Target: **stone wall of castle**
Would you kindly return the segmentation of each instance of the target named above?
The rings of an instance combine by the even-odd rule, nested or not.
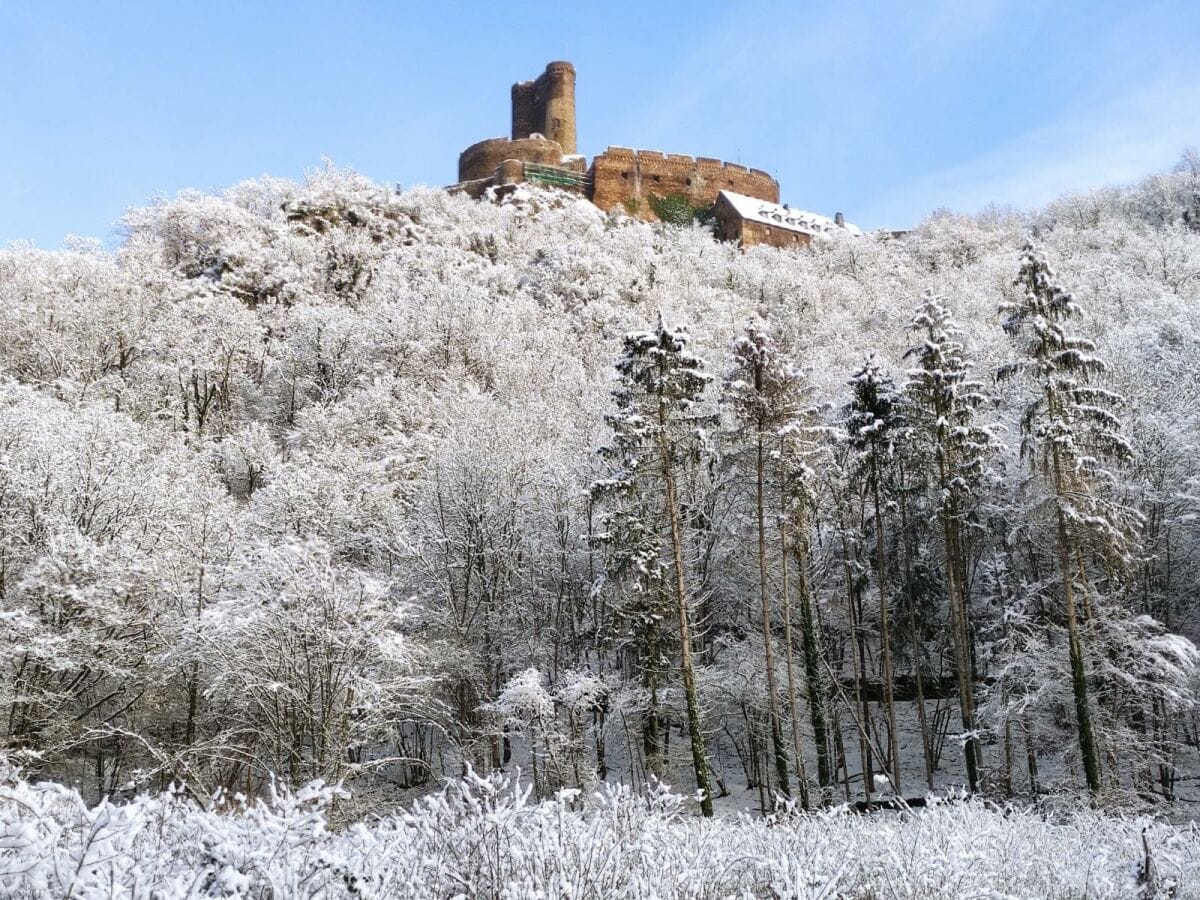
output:
[[[592,167],[592,202],[605,212],[618,207],[639,218],[650,221],[658,219],[650,200],[681,196],[693,207],[708,209],[714,203],[720,191],[726,189],[774,203],[779,203],[779,186],[777,181],[764,171],[710,158],[610,147],[594,159]]]
[[[469,147],[459,155],[458,182],[464,182],[491,177],[496,168],[505,160],[513,159],[543,165],[562,166],[563,148],[556,142],[547,138],[527,138],[522,139],[494,138],[481,141]]]

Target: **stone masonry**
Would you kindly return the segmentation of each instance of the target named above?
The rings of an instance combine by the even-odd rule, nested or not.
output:
[[[593,159],[592,170],[592,202],[605,211],[620,206],[632,215],[649,220],[656,219],[653,200],[681,196],[692,207],[705,210],[713,206],[720,191],[726,189],[773,202],[779,202],[779,184],[768,173],[712,158],[633,150],[620,147],[610,147]]]

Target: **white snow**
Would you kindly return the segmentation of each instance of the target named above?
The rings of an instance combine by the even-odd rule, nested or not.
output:
[[[940,803],[920,812],[859,816],[842,809],[815,814],[699,819],[687,813],[690,801],[660,784],[640,794],[612,784],[592,793],[569,789],[539,803],[509,780],[471,775],[405,810],[335,828],[330,827],[331,805],[345,797],[338,789],[316,783],[293,793],[280,788],[264,799],[213,797],[207,809],[179,793],[139,795],[124,805],[85,806],[73,790],[52,784],[33,784],[10,773],[0,779],[0,895],[20,897],[277,897],[300,898],[385,897],[618,898],[893,897],[897,898],[1052,897],[1122,898],[1151,895],[1138,880],[1144,838],[1152,853],[1155,896],[1198,897],[1194,873],[1200,870],[1200,831],[1139,817],[1108,816],[1086,809],[1056,816],[968,801]]]

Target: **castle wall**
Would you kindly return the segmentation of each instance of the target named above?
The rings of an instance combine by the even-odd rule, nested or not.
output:
[[[569,61],[551,62],[536,80],[512,84],[512,137],[484,140],[467,148],[459,157],[459,183],[455,189],[482,191],[481,184],[519,184],[524,179],[585,194],[605,212],[618,207],[646,221],[659,219],[655,206],[667,214],[658,200],[672,201],[677,209],[679,197],[696,210],[710,209],[723,189],[778,204],[779,183],[766,172],[712,158],[610,147],[594,159],[589,171],[586,160],[576,153],[575,68]],[[798,239],[780,237],[765,229],[760,234],[751,227],[744,237],[740,225],[736,239],[748,242],[797,243]],[[560,171],[526,170],[526,163],[547,166]],[[502,172],[497,170],[505,161],[515,161]]]
[[[515,140],[504,138],[492,138],[477,143],[463,151],[459,158],[459,183],[490,177],[501,162],[508,159],[553,166],[561,166],[563,153],[561,146],[552,140],[541,138],[526,138]]]
[[[714,203],[720,191],[726,189],[775,203],[779,202],[779,183],[766,172],[710,158],[610,147],[594,159],[592,167],[593,203],[605,212],[619,206],[642,220],[654,221],[658,218],[650,201],[651,197],[664,198],[676,195],[684,197],[692,206],[708,208]]]

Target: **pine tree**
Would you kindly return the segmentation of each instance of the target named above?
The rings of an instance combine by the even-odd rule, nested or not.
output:
[[[620,493],[620,506],[603,516],[602,529],[593,540],[604,549],[608,583],[616,587],[620,598],[611,624],[617,648],[627,653],[647,698],[641,725],[642,751],[648,771],[660,780],[667,776],[659,697],[670,669],[669,636],[664,625],[671,615],[670,574],[662,556],[660,527],[662,523],[661,511],[650,507],[651,500],[638,490],[637,482],[617,479],[597,482],[591,488],[592,497],[602,501]],[[624,437],[617,432],[613,447],[605,448],[605,454],[612,453]]]
[[[861,511],[847,474],[849,447],[842,444],[822,474],[825,485],[824,495],[831,500],[829,528],[840,547],[840,560],[846,597],[846,622],[850,637],[850,662],[853,702],[839,689],[840,698],[855,723],[865,800],[870,801],[874,784],[874,748],[871,736],[871,722],[866,665],[867,652],[863,624],[863,594],[868,582],[868,568],[862,561]],[[849,801],[849,784],[847,772],[846,796]],[[835,690],[840,687],[834,680],[831,685]],[[835,728],[835,737],[841,736]]]
[[[762,617],[763,663],[767,673],[767,710],[770,739],[775,759],[775,776],[781,792],[788,796],[787,758],[779,713],[779,691],[775,684],[775,660],[770,603],[767,587],[767,533],[766,520],[767,442],[790,415],[796,388],[787,368],[776,353],[774,344],[767,332],[750,323],[733,347],[733,369],[726,379],[724,400],[731,409],[740,436],[751,445],[755,477],[755,523],[757,535],[758,591]]]
[[[712,793],[692,657],[692,641],[684,547],[685,537],[679,490],[682,475],[700,463],[705,452],[705,430],[714,420],[697,409],[711,377],[704,371],[704,362],[686,349],[690,339],[685,329],[668,329],[660,318],[654,331],[631,333],[625,337],[623,355],[616,365],[620,383],[613,395],[616,410],[606,418],[614,433],[613,444],[602,453],[619,466],[616,477],[592,486],[594,495],[612,498],[618,507],[633,496],[649,494],[660,498],[667,535],[656,542],[643,531],[638,541],[651,540],[656,552],[645,555],[645,568],[660,567],[670,573],[669,589],[677,614],[681,669],[687,712],[693,766],[704,816],[713,815]],[[665,552],[657,552],[665,540]]]
[[[970,519],[989,461],[997,448],[993,429],[976,424],[976,413],[989,402],[980,382],[970,379],[970,363],[959,337],[960,331],[941,298],[927,293],[909,326],[921,339],[905,356],[917,360],[917,367],[909,371],[905,394],[910,439],[916,456],[933,462],[932,476],[938,492],[938,509],[946,561],[945,579],[964,741],[963,746],[970,791],[977,791],[981,758],[975,711],[974,680],[969,622],[964,532],[971,527]]]
[[[894,678],[887,590],[887,559],[885,537],[884,483],[894,455],[895,441],[901,428],[900,401],[892,379],[872,354],[850,382],[854,395],[847,409],[845,424],[851,446],[857,455],[854,477],[872,497],[876,548],[876,574],[879,597],[880,631],[883,689],[888,725],[888,753],[892,770],[892,788],[897,793],[901,793],[901,780],[897,726],[894,695]]]
[[[1036,387],[1036,395],[1022,416],[1022,452],[1048,484],[1068,637],[1072,686],[1081,755],[1088,788],[1095,795],[1101,790],[1100,758],[1089,697],[1087,658],[1080,629],[1080,597],[1085,622],[1092,616],[1094,587],[1086,565],[1097,562],[1107,578],[1117,578],[1134,549],[1139,516],[1112,496],[1113,477],[1104,465],[1130,461],[1133,453],[1113,410],[1123,402],[1120,396],[1093,383],[1108,370],[1092,341],[1068,332],[1067,321],[1081,311],[1073,295],[1055,284],[1053,272],[1030,244],[1025,246],[1016,283],[1021,295],[1014,302],[1002,304],[1003,329],[1017,341],[1023,358],[997,372],[1000,380],[1023,376]]]
[[[781,539],[784,551],[783,570],[784,615],[789,678],[794,729],[798,726],[791,661],[791,603],[788,582],[788,553],[796,560],[802,653],[813,737],[816,746],[818,782],[827,800],[835,776],[831,755],[827,684],[823,670],[825,660],[811,591],[810,570],[812,565],[810,536],[815,500],[816,473],[807,460],[827,442],[821,440],[822,432],[828,432],[817,421],[815,409],[802,410],[779,430],[779,452],[782,478]],[[799,754],[799,736],[794,736]],[[802,379],[798,372],[794,374],[798,382]]]

